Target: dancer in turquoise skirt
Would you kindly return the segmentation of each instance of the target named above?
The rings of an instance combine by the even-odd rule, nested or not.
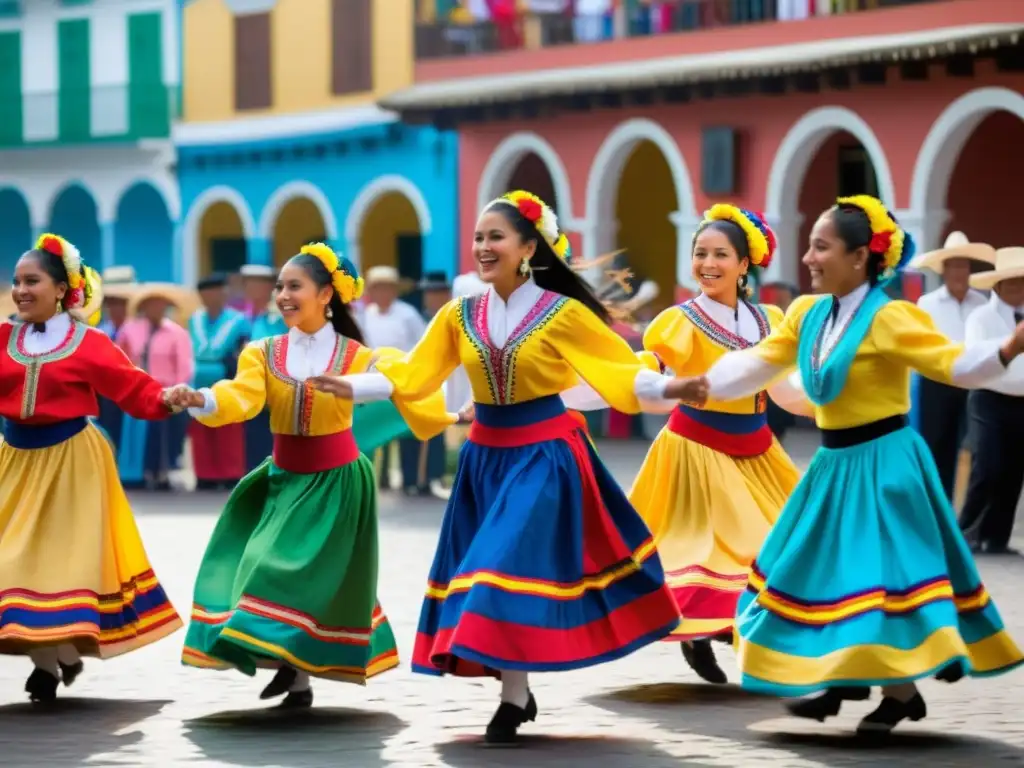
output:
[[[868,700],[872,686],[882,686],[883,702],[860,723],[859,732],[888,732],[904,719],[921,720],[927,708],[913,681],[934,676],[951,683],[964,675],[987,676],[1009,671],[1024,660],[980,578],[925,442],[907,423],[910,370],[944,383],[972,389],[998,378],[1024,348],[1024,324],[1006,342],[965,348],[940,334],[927,314],[909,302],[890,300],[883,289],[912,255],[913,243],[882,204],[869,196],[842,199],[816,221],[804,261],[811,273],[815,296],[800,297],[790,308],[782,324],[756,347],[724,356],[703,378],[693,378],[689,396],[728,400],[754,394],[797,364],[808,397],[812,400],[823,443],[765,541],[737,609],[736,641],[743,686],[753,690],[787,697],[818,694],[786,703],[792,715],[821,721],[838,713],[844,700]]]

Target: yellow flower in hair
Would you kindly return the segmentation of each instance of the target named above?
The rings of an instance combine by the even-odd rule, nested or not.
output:
[[[320,261],[331,276],[332,286],[343,303],[347,304],[359,299],[363,295],[364,281],[352,263],[348,259],[338,255],[330,247],[323,243],[312,243],[301,248],[300,253],[310,255],[316,258]]]
[[[518,210],[522,216],[533,224],[557,257],[564,261],[568,261],[571,257],[571,250],[569,242],[564,233],[560,232],[557,217],[553,210],[538,195],[522,190],[518,190],[505,194],[501,199],[513,204]]]
[[[756,214],[749,214],[739,207],[730,204],[720,203],[714,205],[704,213],[704,221],[729,221],[741,228],[746,238],[749,251],[750,263],[755,266],[766,268],[769,264],[774,251],[774,236],[770,238],[766,233],[770,232],[765,223],[763,231],[755,219]]]
[[[886,207],[880,200],[868,195],[857,195],[838,199],[837,205],[858,208],[864,212],[868,218],[872,233],[872,239],[869,247],[872,252],[884,254],[883,259],[886,270],[895,270],[899,267],[904,254],[905,232],[892,217]]]

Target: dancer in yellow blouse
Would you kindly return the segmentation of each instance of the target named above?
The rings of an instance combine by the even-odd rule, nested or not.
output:
[[[453,300],[437,313],[420,343],[406,357],[379,361],[377,374],[321,379],[318,385],[344,398],[421,397],[438,389],[460,362],[468,373],[475,402],[475,419],[461,457],[428,583],[413,656],[413,671],[434,675],[493,676],[502,679],[502,702],[485,732],[489,743],[513,743],[520,725],[537,717],[537,706],[528,686],[527,672],[577,669],[619,658],[670,633],[679,622],[650,533],[594,451],[577,421],[567,413],[560,394],[584,379],[616,409],[634,414],[640,410],[639,394],[676,398],[680,382],[647,369],[624,341],[609,328],[607,311],[570,267],[568,243],[549,207],[533,195],[517,191],[490,203],[478,219],[473,252],[482,278],[491,285],[485,295]]]
[[[804,260],[817,295],[796,300],[777,329],[756,347],[724,355],[694,387],[718,401],[749,397],[796,364],[822,433],[822,444],[758,553],[736,620],[738,660],[745,688],[784,696],[817,695],[787,704],[795,716],[819,720],[838,714],[844,700],[867,700],[872,686],[882,686],[883,700],[859,725],[862,732],[888,732],[904,719],[919,720],[926,716],[926,705],[913,681],[932,676],[953,683],[965,674],[991,677],[1024,663],[1024,655],[1006,631],[997,608],[982,583],[926,444],[907,424],[910,370],[945,383],[973,389],[1003,375],[1010,362],[1024,351],[1024,322],[1007,340],[965,347],[939,334],[929,316],[910,302],[889,300],[884,285],[913,255],[913,243],[883,204],[869,196],[843,198],[816,221]]]
[[[739,399],[711,400],[701,407],[679,403],[650,449],[630,492],[630,499],[651,529],[683,620],[667,640],[681,641],[683,655],[695,672],[710,683],[726,683],[726,676],[715,659],[711,639],[731,640],[737,601],[745,588],[751,563],[799,478],[799,472],[766,425],[767,394],[764,390]],[[766,268],[775,252],[775,236],[759,214],[721,203],[708,210],[693,240],[691,270],[702,291],[697,297],[663,312],[645,329],[644,347],[675,373],[689,376],[703,374],[728,351],[753,347],[783,320],[779,308],[749,303],[746,288],[751,270]],[[793,408],[794,393],[782,381],[770,394],[785,407]]]

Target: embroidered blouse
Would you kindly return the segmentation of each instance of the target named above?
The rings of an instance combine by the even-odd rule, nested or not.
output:
[[[98,415],[97,394],[109,399],[137,419],[160,420],[171,414],[162,401],[163,387],[158,381],[133,365],[122,350],[105,334],[62,313],[48,320],[41,332],[29,324],[18,322],[0,324],[0,417],[27,424],[49,424],[71,419]]]
[[[1005,370],[998,356],[999,341],[965,347],[940,334],[927,312],[907,301],[885,301],[866,320],[868,324],[859,343],[849,336],[856,349],[848,350],[851,361],[837,394],[827,403],[813,407],[816,423],[823,429],[846,429],[908,412],[910,408],[910,373],[912,369],[935,381],[973,389],[995,378]],[[803,296],[794,301],[781,324],[758,346],[724,355],[707,374],[713,400],[732,400],[753,394],[797,365],[801,341],[809,351],[808,367],[818,376],[827,374],[830,361],[841,356],[840,351],[862,308],[879,295],[866,284],[839,300],[834,316],[830,311],[822,320],[803,322],[819,301],[830,301],[828,296]],[[804,381],[805,388],[814,383]]]
[[[308,436],[329,435],[352,428],[353,402],[314,389],[308,378],[324,374],[335,375],[366,372],[386,357],[400,357],[401,351],[393,349],[373,350],[336,333],[330,324],[326,324],[311,336],[293,327],[288,333],[249,343],[241,353],[236,376],[200,390],[206,402],[202,409],[189,409],[190,414],[207,426],[216,427],[252,419],[269,406],[272,432],[276,434]],[[439,390],[421,398],[392,398],[411,431],[421,440],[438,435],[457,418],[446,412],[443,395]]]
[[[506,304],[492,288],[482,295],[453,299],[436,314],[420,342],[407,356],[379,361],[376,375],[350,377],[356,401],[380,399],[393,389],[406,397],[421,396],[436,390],[458,365],[465,366],[475,401],[486,404],[513,404],[563,392],[585,380],[616,410],[635,414],[641,409],[638,395],[660,397],[669,379],[640,360],[627,343],[580,302],[539,287],[531,280],[511,294]]]

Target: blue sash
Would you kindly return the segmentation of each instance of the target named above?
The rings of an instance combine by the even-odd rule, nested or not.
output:
[[[32,450],[53,447],[75,436],[84,430],[89,423],[86,417],[78,417],[69,420],[43,425],[29,425],[7,420],[3,423],[3,432],[5,441],[13,448],[25,450]]]
[[[809,399],[817,406],[823,406],[833,401],[843,390],[857,351],[870,330],[875,314],[891,300],[885,291],[885,283],[880,283],[872,287],[824,361],[821,360],[821,350],[834,299],[831,295],[818,299],[803,318],[799,335],[798,362],[804,389]]]

